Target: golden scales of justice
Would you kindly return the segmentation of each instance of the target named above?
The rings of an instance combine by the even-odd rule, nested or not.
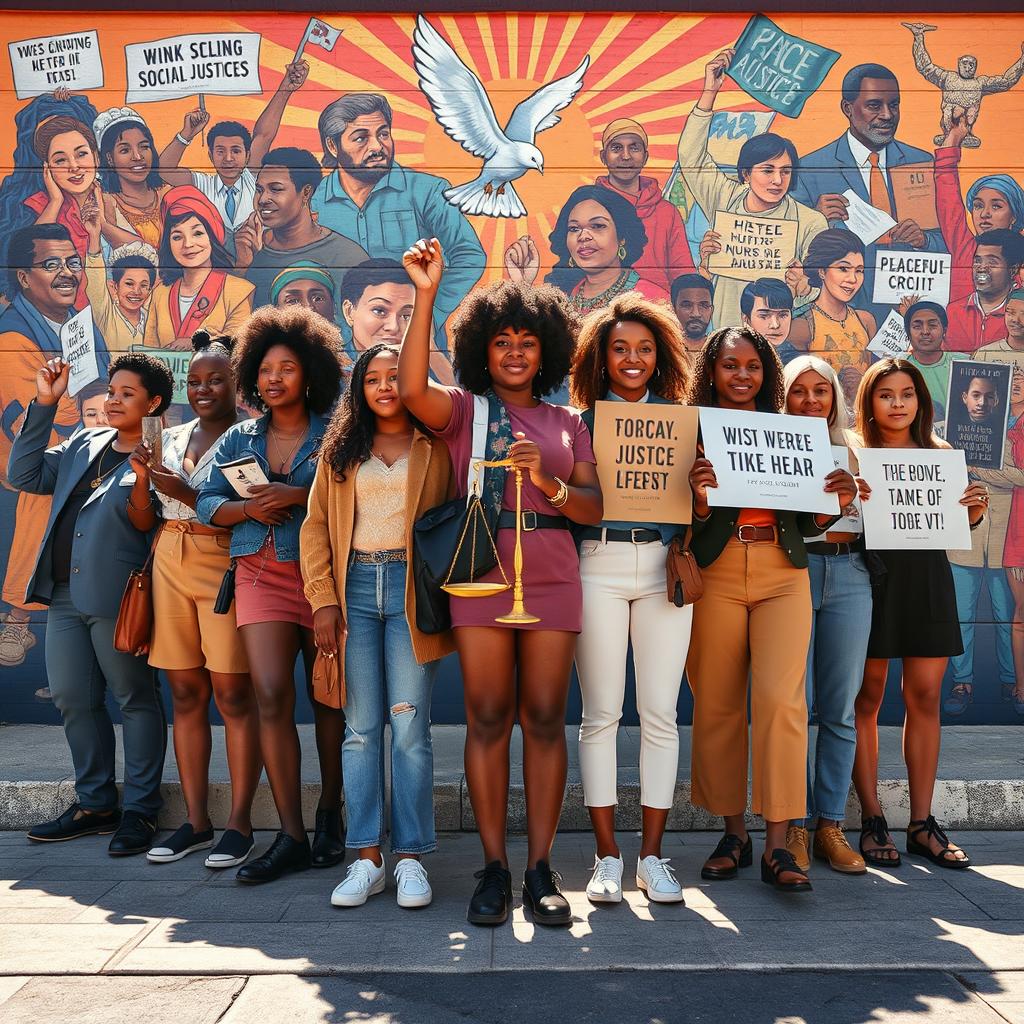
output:
[[[513,468],[515,475],[516,501],[516,518],[514,560],[513,605],[510,613],[495,618],[497,623],[510,624],[536,623],[542,620],[525,610],[522,577],[523,560],[521,539],[522,521],[522,471],[507,459],[499,461],[475,460],[474,465],[476,475],[470,500],[470,509],[447,577],[442,589],[451,595],[459,597],[483,597],[492,596],[509,589],[510,584],[498,554],[494,538],[488,526],[480,503],[479,488],[480,470],[487,468]],[[503,582],[473,580],[476,545],[477,524],[481,524],[496,561]],[[471,550],[470,578],[466,583],[451,582],[451,577],[464,543],[471,528],[474,535],[470,538]]]

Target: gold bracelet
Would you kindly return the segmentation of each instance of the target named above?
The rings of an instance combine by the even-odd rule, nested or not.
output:
[[[559,484],[559,488],[555,495],[547,499],[552,507],[556,508],[560,508],[567,502],[569,495],[569,490],[567,484],[558,477],[552,478]]]
[[[127,501],[130,508],[136,511],[146,511],[152,508],[154,503],[151,495],[150,498],[149,503],[141,508],[134,505],[129,494]]]

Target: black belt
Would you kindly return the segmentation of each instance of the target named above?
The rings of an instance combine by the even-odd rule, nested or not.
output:
[[[524,532],[531,532],[538,529],[559,529],[566,530],[570,529],[570,522],[563,516],[557,516],[540,514],[528,509],[521,512],[521,527]],[[502,510],[499,515],[497,529],[514,529],[516,525],[516,513],[511,510]]]
[[[853,542],[818,542],[806,543],[805,547],[808,554],[827,556],[835,556],[854,553],[862,553],[864,549],[862,541]]]
[[[643,544],[663,541],[659,531],[647,528],[634,528],[625,530],[617,529],[604,529],[600,527],[586,527],[578,534],[581,540],[594,540],[610,542],[626,542],[636,544]]]

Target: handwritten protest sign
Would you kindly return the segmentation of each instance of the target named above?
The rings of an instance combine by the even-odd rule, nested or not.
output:
[[[67,321],[61,326],[60,337],[63,358],[70,364],[68,395],[73,398],[85,387],[100,377],[95,341],[95,333],[91,310],[87,307]]]
[[[967,361],[952,361],[949,368],[950,372],[947,392],[945,438],[953,447],[964,450],[968,466],[1002,470],[1004,444],[1006,439],[1013,368],[1010,364]]]
[[[944,306],[948,304],[950,296],[952,256],[944,253],[924,253],[914,250],[878,250],[875,257],[876,268],[872,301],[877,304],[898,304],[904,296],[915,295],[921,300],[932,301]]]
[[[940,550],[962,550],[972,548],[967,510],[959,502],[967,485],[967,469],[963,451],[946,449],[890,449],[857,449],[860,474],[871,488],[871,496],[862,506],[866,545],[869,549]]]
[[[259,53],[261,36],[257,33],[211,33],[171,37],[150,42],[125,46],[127,84],[126,103],[131,104],[174,99],[197,94],[242,95],[261,93]]]
[[[899,165],[887,169],[895,198],[895,208],[900,220],[911,219],[923,230],[939,229],[936,205],[935,190],[934,167],[932,161],[920,163]]]
[[[97,31],[85,31],[61,35],[40,37],[8,44],[16,95],[19,100],[34,97],[62,87],[77,91],[104,87],[104,76]]]
[[[692,496],[688,476],[695,457],[698,417],[697,408],[677,405],[600,401],[595,404],[594,447],[604,501],[604,520],[689,524],[692,517]]]
[[[901,358],[905,356],[909,349],[909,340],[906,333],[903,317],[895,310],[890,310],[886,318],[878,329],[868,345],[867,350],[882,357]]]
[[[823,491],[825,478],[835,467],[827,424],[824,419],[710,408],[700,408],[700,423],[705,454],[714,467],[719,486],[708,489],[708,501],[711,506],[781,509],[831,514],[839,513],[838,498]]]
[[[140,346],[132,346],[132,351],[142,353],[158,359],[170,369],[174,378],[173,404],[187,404],[187,380],[189,363],[193,354],[191,350],[179,350]]]
[[[830,69],[840,56],[838,52],[785,32],[763,15],[755,15],[747,24],[736,45],[736,53],[726,73],[754,99],[774,110],[793,118],[800,115],[807,100],[823,83]]]
[[[720,237],[721,251],[710,256],[708,267],[713,275],[751,282],[766,277],[784,280],[787,266],[795,258],[796,248],[797,222],[786,220],[731,213],[719,209],[715,212],[714,229]]]

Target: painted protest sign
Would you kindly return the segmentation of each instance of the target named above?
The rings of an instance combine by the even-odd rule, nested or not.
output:
[[[967,466],[994,469],[1002,469],[1004,444],[1006,439],[1013,368],[1009,363],[958,361],[950,362],[949,382],[946,394],[945,438],[953,447],[964,450]]]
[[[709,261],[709,271],[714,275],[745,281],[753,281],[766,277],[784,281],[787,266],[795,258],[796,248],[797,221],[760,217],[717,210],[715,214],[714,230],[720,236],[721,250],[711,255]]]
[[[61,325],[60,338],[63,358],[70,364],[68,395],[73,397],[89,384],[99,379],[100,375],[95,342],[95,334],[91,308],[87,307]]]
[[[97,31],[85,31],[61,35],[47,36],[8,43],[8,47],[16,96],[20,100],[52,92],[61,87],[74,91],[103,88],[104,76]]]
[[[881,357],[900,358],[904,357],[909,350],[909,340],[906,333],[903,317],[895,310],[890,310],[886,318],[882,323],[868,345],[867,350]]]
[[[936,204],[934,166],[932,161],[922,163],[908,164],[891,167],[888,171],[894,194],[896,211],[900,220],[911,219],[923,230],[939,229]]]
[[[695,457],[698,417],[697,408],[685,406],[606,401],[595,404],[594,447],[604,501],[604,520],[689,524],[692,517],[692,496],[688,476]]]
[[[871,496],[862,506],[866,546],[870,549],[939,550],[964,550],[972,548],[967,509],[959,503],[968,482],[964,451],[948,449],[890,449],[860,449],[856,452],[861,477],[871,486]]]
[[[173,404],[188,404],[187,389],[188,368],[193,352],[189,350],[164,349],[155,347],[133,346],[132,351],[151,356],[161,361],[171,370],[174,380]]]
[[[876,252],[876,269],[872,302],[879,304],[899,304],[905,296],[916,295],[921,300],[933,301],[944,306],[948,304],[950,295],[952,256],[942,253],[924,253],[914,250],[880,250]]]
[[[711,408],[701,408],[700,422],[705,455],[714,466],[718,487],[708,489],[708,505],[743,508],[781,509],[830,514],[839,513],[838,498],[823,491],[825,477],[836,468],[825,419]]]
[[[800,115],[807,100],[823,83],[830,69],[841,55],[837,52],[785,32],[763,15],[754,15],[747,24],[736,45],[736,53],[726,73],[751,97],[772,109],[793,118]]]
[[[257,33],[212,33],[170,37],[150,42],[125,46],[127,84],[126,103],[131,104],[174,99],[199,94],[242,95],[261,93],[259,53],[261,36]]]

